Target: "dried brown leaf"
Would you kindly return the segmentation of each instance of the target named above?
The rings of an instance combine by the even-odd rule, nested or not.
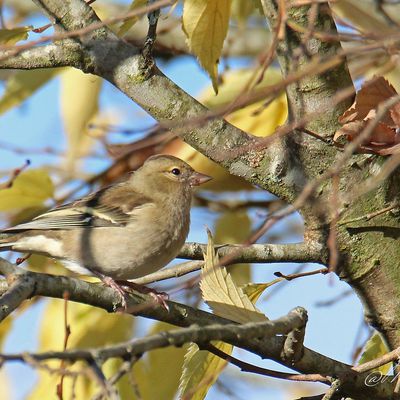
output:
[[[344,137],[349,141],[353,140],[364,131],[369,124],[376,118],[377,113],[377,109],[380,104],[397,95],[397,93],[393,86],[383,77],[375,77],[364,84],[357,94],[353,105],[339,118],[339,122],[344,125],[334,134],[334,141],[340,141]],[[398,151],[397,145],[400,141],[397,132],[400,126],[400,104],[396,104],[390,108],[384,117],[378,122],[368,138],[367,137],[357,151],[362,152],[367,152],[382,155],[388,155]]]
[[[383,77],[374,77],[374,78],[366,82],[358,92],[357,92],[355,100],[352,106],[347,110],[343,114],[339,119],[339,123],[343,124],[357,120],[361,120],[373,116],[368,114],[370,114],[371,110],[375,110],[378,106],[381,103],[397,94],[397,93],[393,86]],[[394,123],[389,113],[381,122],[385,123],[390,126]]]

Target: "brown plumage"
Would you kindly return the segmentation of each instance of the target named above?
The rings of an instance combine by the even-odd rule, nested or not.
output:
[[[188,234],[190,219],[190,208],[192,188],[212,178],[194,171],[187,163],[173,156],[160,155],[149,158],[140,169],[131,174],[126,181],[100,190],[74,202],[53,209],[28,222],[3,230],[11,235],[0,241],[0,250],[12,250],[22,252],[43,254],[63,261],[68,268],[82,274],[92,274],[117,280],[132,279],[146,275],[161,268],[176,257]]]

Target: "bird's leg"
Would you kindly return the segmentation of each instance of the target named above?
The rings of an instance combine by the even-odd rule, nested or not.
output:
[[[124,288],[119,285],[115,280],[108,276],[106,276],[100,273],[91,271],[93,272],[92,273],[100,279],[105,285],[110,287],[113,289],[120,295],[121,301],[122,306],[124,310],[127,310],[127,300],[128,294]]]
[[[148,294],[154,298],[154,300],[169,312],[169,307],[167,303],[165,302],[169,300],[169,296],[167,293],[163,292],[159,292],[154,289],[150,288],[146,286],[137,284],[133,282],[124,280],[125,281],[117,281],[118,284],[135,290],[139,292],[144,294]]]

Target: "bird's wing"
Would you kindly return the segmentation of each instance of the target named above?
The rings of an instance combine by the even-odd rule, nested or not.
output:
[[[4,232],[19,232],[27,230],[59,230],[90,227],[119,227],[124,226],[135,218],[135,212],[144,207],[153,205],[152,201],[147,197],[137,193],[131,189],[125,188],[121,184],[118,191],[114,190],[115,186],[102,189],[78,200],[55,208],[38,216],[29,222],[20,224],[4,230]]]

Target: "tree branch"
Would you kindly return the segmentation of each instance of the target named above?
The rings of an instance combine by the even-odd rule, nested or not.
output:
[[[322,375],[343,377],[343,391],[356,397],[362,394],[364,399],[385,400],[393,395],[394,385],[390,382],[382,382],[374,387],[366,386],[364,380],[367,375],[355,373],[350,366],[325,356],[305,347],[303,349],[303,355],[298,361],[290,362],[282,359],[281,354],[286,338],[282,336],[274,336],[267,340],[260,340],[257,336],[247,337],[242,336],[236,339],[231,335],[232,344],[252,352],[263,358],[268,358],[288,367],[306,374],[312,374],[317,373]],[[37,273],[26,271],[12,265],[4,259],[0,259],[0,274],[6,275],[8,280],[12,279],[13,274],[23,275],[23,279],[33,282],[33,289],[30,296],[43,296],[63,299],[67,291],[70,300],[98,307],[110,312],[115,311],[120,305],[120,296],[112,289],[101,284],[89,283],[78,279]],[[128,310],[133,314],[169,323],[177,326],[186,327],[196,324],[201,327],[206,327],[214,324],[223,325],[232,325],[232,322],[221,317],[174,302],[168,300],[169,312],[155,303],[151,296],[132,291],[128,301]]]
[[[72,0],[68,2],[61,2],[57,0],[36,0],[39,5],[57,24],[61,30],[71,34],[75,31],[83,33],[75,41],[81,45],[81,59],[83,64],[78,66],[85,72],[95,74],[109,81],[160,122],[174,121],[173,131],[189,144],[213,160],[227,168],[232,174],[242,177],[250,182],[268,190],[284,200],[289,201],[293,199],[294,193],[282,186],[275,168],[279,168],[275,159],[279,153],[275,148],[275,142],[268,147],[270,148],[238,155],[230,154],[239,146],[250,146],[257,140],[220,118],[210,117],[208,110],[169,79],[155,66],[146,64],[138,48],[120,39],[110,30],[102,24],[90,6],[79,0]],[[74,10],[80,10],[78,15]],[[189,123],[195,119],[196,123]]]
[[[284,244],[264,244],[242,245],[219,245],[215,246],[219,257],[229,257],[229,263],[265,263],[272,262],[276,263],[285,262],[300,262],[298,263],[314,262],[318,263],[322,262],[322,246],[315,242],[304,242],[306,243]],[[203,260],[207,245],[196,243],[186,243],[183,247],[178,256],[180,258],[195,260]]]
[[[312,242],[307,243],[302,243],[278,245],[270,244],[236,245],[220,245],[214,246],[221,260],[226,257],[230,261],[226,265],[238,263],[279,263],[283,262],[306,263],[324,263],[324,252],[320,244]],[[190,262],[167,268],[134,280],[134,282],[142,285],[185,275],[200,270],[203,264],[202,261]],[[203,260],[207,245],[198,243],[186,243],[183,247],[178,257],[192,260]]]
[[[64,39],[62,41],[28,49],[15,56],[7,57],[8,52],[2,53],[0,61],[0,69],[19,69],[26,70],[44,68],[53,68],[58,67],[73,66],[78,68],[81,64],[81,59],[82,53],[80,45],[74,41],[69,39]]]
[[[259,338],[266,341],[276,335],[286,334],[299,327],[304,324],[302,309],[297,307],[287,315],[274,321],[270,321],[242,324],[233,323],[225,324],[213,324],[206,326],[200,326],[196,325],[181,329],[163,332],[139,339],[136,338],[130,341],[116,345],[100,349],[84,349],[46,352],[29,354],[29,357],[36,361],[40,361],[52,359],[75,361],[82,360],[91,361],[94,359],[99,359],[105,361],[111,358],[123,358],[137,356],[151,350],[171,346],[180,347],[187,343],[197,343],[200,348],[203,344],[207,344],[211,341],[216,340],[234,344],[242,341],[244,337]],[[24,361],[27,354],[0,354],[0,359],[7,361]]]

